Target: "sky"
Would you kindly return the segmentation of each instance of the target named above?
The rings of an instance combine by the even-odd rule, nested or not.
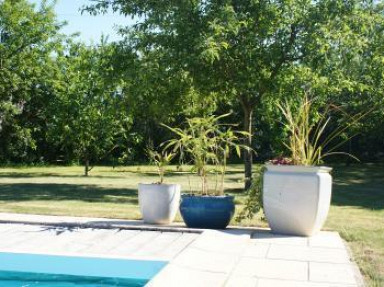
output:
[[[92,16],[86,13],[81,14],[80,9],[82,6],[91,3],[89,0],[58,0],[55,8],[59,22],[67,21],[67,25],[62,30],[63,33],[68,34],[72,34],[80,31],[80,39],[87,43],[99,43],[102,34],[108,37],[108,41],[114,41],[122,38],[118,35],[114,26],[121,25],[125,26],[134,23],[131,19],[112,12],[105,15]],[[39,5],[42,0],[29,0],[29,2]]]

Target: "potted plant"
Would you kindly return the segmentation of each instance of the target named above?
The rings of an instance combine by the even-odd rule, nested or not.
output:
[[[286,146],[290,153],[289,158],[279,158],[270,162],[266,166],[263,181],[263,206],[266,218],[273,232],[278,233],[305,236],[311,236],[321,229],[327,217],[331,201],[332,185],[332,177],[330,173],[332,168],[321,165],[325,157],[336,154],[344,154],[356,158],[349,154],[335,151],[342,145],[351,138],[338,139],[346,130],[364,115],[357,115],[353,117],[348,117],[346,122],[339,125],[336,129],[329,131],[330,115],[332,111],[342,111],[336,107],[330,105],[314,117],[313,102],[306,95],[294,112],[290,104],[278,105],[285,119],[284,124],[288,131],[289,137]]]
[[[220,124],[219,121],[230,114],[219,116],[212,116],[198,117],[187,119],[187,124],[185,128],[173,128],[166,126],[177,136],[166,143],[166,149],[170,149],[174,152],[179,151],[181,161],[188,159],[193,166],[191,171],[200,177],[201,187],[200,191],[196,193],[183,194],[180,206],[180,212],[187,227],[196,228],[225,229],[233,217],[235,210],[234,197],[229,195],[224,195],[224,179],[226,171],[227,159],[231,150],[234,149],[240,157],[240,150],[243,146],[238,144],[240,137],[246,133],[233,130],[233,125]],[[215,179],[214,188],[209,188],[208,181],[208,174]]]
[[[174,153],[169,153],[165,151],[158,152],[150,149],[148,149],[149,156],[156,165],[158,174],[160,179],[159,182],[148,184],[139,183],[138,190],[139,204],[144,223],[155,224],[170,224],[174,219],[178,211],[180,199],[180,184],[164,184],[164,176],[166,172],[166,167],[175,155]]]

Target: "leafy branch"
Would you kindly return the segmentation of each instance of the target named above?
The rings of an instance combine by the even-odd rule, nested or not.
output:
[[[168,152],[164,150],[160,152],[156,151],[152,149],[148,148],[147,151],[148,155],[153,162],[155,163],[160,180],[157,184],[162,184],[164,181],[164,177],[166,173],[166,166],[168,166],[172,159],[175,157],[176,153],[172,152]]]

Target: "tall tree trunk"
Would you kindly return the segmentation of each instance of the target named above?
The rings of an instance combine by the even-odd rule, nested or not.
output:
[[[89,172],[89,160],[87,156],[85,160],[85,164],[84,175],[87,176],[88,176]]]
[[[244,119],[244,131],[246,131],[250,134],[244,138],[244,145],[249,146],[247,147],[252,147],[252,134],[253,130],[252,129],[253,109],[250,105],[246,106],[247,105],[243,105]],[[244,150],[243,153],[244,166],[245,178],[245,189],[247,190],[251,187],[252,181],[252,172],[253,156],[253,152],[250,150]]]

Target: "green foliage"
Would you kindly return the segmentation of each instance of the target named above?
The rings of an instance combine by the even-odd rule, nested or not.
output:
[[[158,174],[160,179],[159,184],[162,184],[164,181],[164,177],[166,173],[166,168],[170,163],[172,159],[176,156],[176,153],[170,152],[164,151],[166,150],[160,151],[161,152],[152,149],[148,149],[147,152],[150,158],[155,164],[156,165]]]
[[[263,111],[266,107],[271,107],[281,98],[297,94],[291,92],[292,89],[302,89],[301,81],[317,90],[316,94],[324,100],[346,92],[356,95],[356,102],[361,98],[360,93],[374,86],[368,75],[380,74],[381,68],[375,70],[366,62],[367,57],[377,65],[381,60],[380,41],[383,24],[383,6],[380,1],[353,1],[335,0],[313,1],[254,1],[250,0],[222,1],[213,0],[205,1],[151,1],[131,0],[127,1],[115,0],[101,0],[86,9],[92,13],[102,13],[111,7],[115,11],[137,19],[137,24],[122,30],[129,44],[137,54],[142,55],[149,50],[157,51],[162,60],[158,62],[166,70],[184,72],[190,78],[194,90],[203,95],[216,94],[215,103],[228,102],[242,112],[244,130],[251,134],[255,133],[254,126],[261,125],[270,125],[255,132],[273,132],[274,138],[278,138],[281,131],[273,128],[273,116]],[[252,154],[245,151],[246,179],[251,178]],[[265,146],[280,149],[267,137]],[[243,141],[247,146],[254,146],[251,136]],[[371,50],[371,42],[376,43]]]
[[[239,222],[243,221],[245,219],[252,219],[258,212],[262,211],[263,207],[263,175],[265,171],[265,167],[260,167],[257,173],[254,174],[254,179],[252,183],[251,187],[247,192],[247,196],[246,200],[245,205],[236,218],[236,221]]]
[[[316,116],[313,106],[313,100],[310,100],[306,94],[295,111],[290,104],[286,103],[278,106],[285,118],[284,126],[288,129],[288,142],[285,144],[289,151],[293,164],[300,165],[317,165],[321,164],[324,158],[333,155],[341,154],[346,155],[358,160],[355,156],[344,152],[338,152],[337,149],[348,141],[352,137],[348,136],[343,138],[344,132],[349,128],[356,124],[359,120],[367,114],[367,112],[358,114],[353,116],[349,116],[339,108],[333,105],[327,105],[323,111],[318,112]],[[331,119],[330,115],[332,111],[342,112],[343,121],[338,123],[338,127],[331,131],[327,131]]]
[[[1,140],[0,149],[0,162],[8,161],[28,160],[37,147],[40,137],[44,136],[45,112],[45,104],[49,101],[53,64],[52,54],[59,45],[60,36],[57,32],[61,26],[56,21],[52,7],[43,2],[40,8],[36,9],[27,0],[5,0],[0,2],[0,136]]]
[[[118,139],[125,136],[126,129],[129,125],[129,117],[126,116],[124,108],[121,104],[122,100],[119,83],[114,76],[114,71],[111,62],[114,51],[114,46],[103,43],[98,47],[88,47],[81,44],[70,44],[67,51],[58,56],[60,79],[57,97],[52,108],[53,112],[52,124],[50,128],[51,141],[59,142],[66,153],[72,154],[86,165],[86,176],[89,170],[88,165],[99,161],[118,147]]]
[[[0,7],[0,162],[5,163],[85,163],[89,157],[90,164],[98,162],[128,164],[147,159],[145,152],[146,145],[157,146],[169,137],[169,133],[164,132],[158,123],[174,126],[188,118],[232,111],[231,122],[243,122],[243,129],[250,135],[241,142],[257,150],[259,161],[287,152],[280,138],[288,137],[288,129],[275,123],[283,121],[284,116],[276,104],[286,101],[297,107],[308,87],[316,97],[316,107],[332,102],[350,114],[364,113],[373,106],[378,107],[341,136],[345,139],[358,133],[348,144],[340,147],[340,151],[356,154],[362,159],[376,160],[382,158],[384,133],[382,127],[384,123],[383,55],[384,43],[382,32],[384,25],[383,6],[380,1],[349,1],[335,0],[313,1],[173,1],[169,2],[127,1],[97,1],[91,10],[94,14],[111,7],[116,11],[136,18],[138,24],[119,29],[126,39],[119,43],[87,47],[59,34],[62,24],[58,23],[53,8],[45,2],[36,8],[26,0],[2,0]],[[332,120],[327,126],[327,132],[334,130],[343,119],[342,113],[332,113]],[[250,179],[252,153],[244,149],[247,171],[246,180]],[[317,118],[320,113],[315,111],[312,117]],[[258,141],[251,141],[255,134]]]
[[[248,135],[245,132],[233,130],[233,125],[228,125],[218,122],[230,114],[225,114],[220,116],[208,116],[191,118],[187,119],[187,124],[186,128],[174,128],[164,125],[166,127],[175,134],[176,138],[168,140],[164,145],[164,149],[180,153],[180,158],[182,163],[189,159],[193,165],[192,172],[196,172],[201,177],[201,195],[207,195],[210,193],[207,182],[209,173],[220,173],[221,177],[221,185],[219,190],[214,190],[213,194],[223,195],[224,191],[223,183],[226,170],[227,160],[231,150],[234,149],[239,157],[242,149],[250,149],[240,144],[239,145],[240,137]],[[215,168],[209,168],[210,164]]]

